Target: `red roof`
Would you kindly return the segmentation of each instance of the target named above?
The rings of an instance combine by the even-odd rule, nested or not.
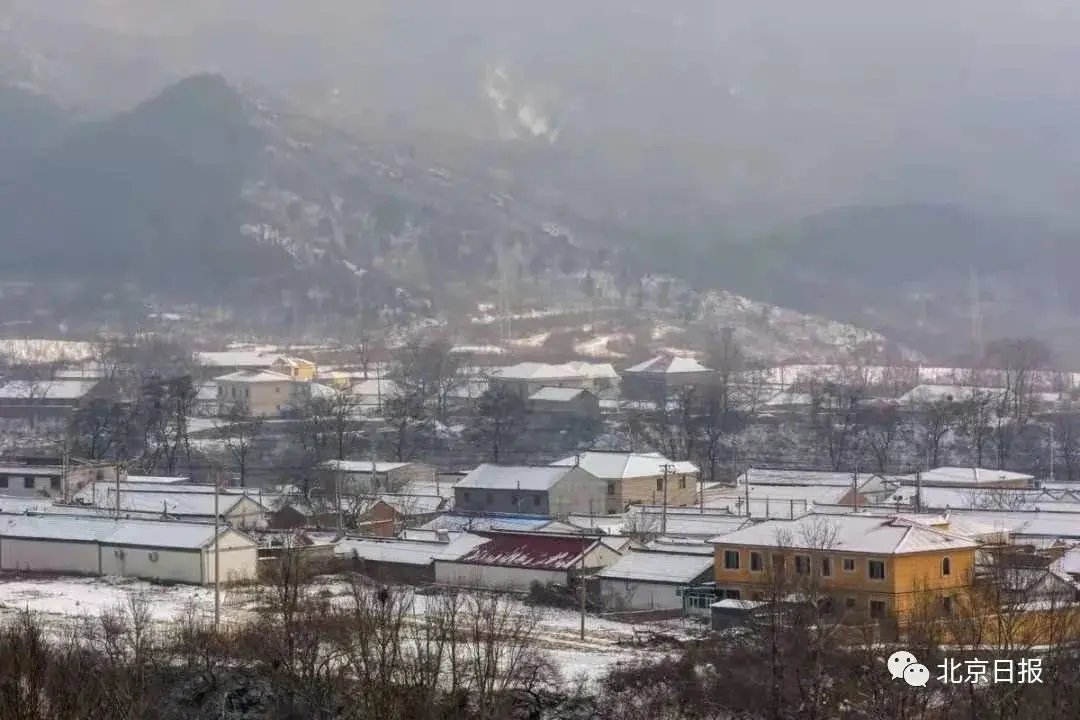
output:
[[[456,562],[494,566],[530,568],[548,570],[567,570],[580,562],[583,544],[581,538],[540,534],[484,533],[491,540],[475,548]],[[591,549],[598,541],[591,537],[586,540],[586,550]]]

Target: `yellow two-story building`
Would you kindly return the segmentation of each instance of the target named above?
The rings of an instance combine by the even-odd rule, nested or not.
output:
[[[895,618],[900,620],[926,608],[948,614],[966,598],[974,577],[977,542],[900,517],[812,514],[797,519],[765,521],[711,540],[715,547],[715,578],[719,594],[728,599],[767,600],[779,592],[784,596],[811,595],[829,612],[856,620]]]

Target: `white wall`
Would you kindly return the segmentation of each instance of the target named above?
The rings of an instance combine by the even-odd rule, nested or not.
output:
[[[218,538],[219,562],[222,582],[255,579],[257,572],[257,546],[253,541],[241,534],[234,531],[227,531]],[[213,583],[215,574],[214,546],[212,542],[201,554],[203,566],[202,575],[206,584]]]
[[[450,561],[435,561],[435,578],[437,583],[458,586],[483,588],[495,590],[510,590],[527,591],[534,580],[543,584],[555,583],[564,585],[568,584],[568,576],[567,572],[521,568],[496,567],[458,563]]]
[[[77,542],[0,538],[0,569],[39,572],[51,572],[77,574],[99,574],[98,547],[95,543],[81,543]]]
[[[632,581],[628,582],[621,579],[600,579],[601,597],[606,608],[613,610],[656,610],[679,609],[683,607],[682,598],[675,593],[679,585]]]
[[[265,529],[269,523],[265,510],[257,503],[244,496],[225,516],[225,520],[234,526],[240,528]]]
[[[101,560],[102,574],[109,576],[127,577],[197,584],[201,582],[200,571],[201,552],[197,549],[191,550],[147,548],[101,544]]]

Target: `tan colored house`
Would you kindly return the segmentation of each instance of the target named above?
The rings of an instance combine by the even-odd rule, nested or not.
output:
[[[311,361],[299,358],[287,356],[280,356],[273,363],[270,368],[271,371],[283,374],[289,376],[291,379],[301,381],[310,381],[315,378],[317,371],[317,367],[315,363]]]
[[[294,402],[294,380],[288,375],[272,371],[261,371],[243,370],[216,378],[214,381],[218,388],[218,414],[227,415],[233,408],[242,407],[253,417],[277,417]]]
[[[657,453],[633,453],[590,451],[577,455],[554,462],[553,466],[568,467],[578,466],[591,475],[606,482],[606,513],[621,513],[630,504],[666,504],[672,506],[693,506],[697,500],[698,469],[693,463],[672,461]]]

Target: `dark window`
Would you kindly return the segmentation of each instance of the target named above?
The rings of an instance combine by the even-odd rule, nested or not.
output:
[[[28,489],[30,490],[35,489],[35,479],[32,477],[24,477],[23,482],[24,489]]]
[[[686,477],[684,476],[680,476],[679,481],[679,488],[682,489],[686,489],[687,485]]]
[[[738,551],[726,550],[724,553],[724,566],[726,570],[738,570],[740,567],[740,555]]]
[[[750,552],[750,570],[753,572],[761,572],[763,569],[763,558],[761,552]]]
[[[741,594],[739,590],[728,589],[724,591],[724,595],[725,599],[740,600],[741,598]]]
[[[464,501],[468,502],[471,500],[469,491],[463,491],[463,497]]]
[[[520,498],[516,493],[512,495],[512,502],[515,506],[519,504],[520,502]]]
[[[849,597],[845,599],[845,607],[850,610],[856,609],[857,605],[857,598]]]
[[[942,601],[943,609],[946,614],[951,614],[953,610],[953,600],[952,596],[943,596]]]
[[[607,485],[607,494],[610,496],[614,496],[616,493],[616,484],[613,482],[609,482]]]
[[[7,488],[9,487],[8,482],[8,477],[4,476],[0,476],[0,488]]]
[[[51,490],[56,491],[61,491],[61,477],[51,477],[50,480],[50,486]]]
[[[832,563],[830,557],[821,557],[821,573],[823,577],[832,577]]]
[[[949,557],[944,557],[941,562],[941,572],[943,577],[950,576],[951,572],[951,561]]]
[[[819,599],[818,604],[819,612],[825,615],[831,615],[834,610],[834,603],[832,597],[826,597]]]
[[[843,570],[846,572],[854,572],[856,568],[856,563],[854,558],[844,558],[842,562],[843,562]]]
[[[809,556],[801,555],[795,555],[795,572],[799,575],[810,575],[811,561]]]
[[[662,491],[663,489],[663,478],[659,476],[656,480],[656,490],[658,491]]]
[[[879,580],[884,580],[886,576],[885,564],[884,561],[876,560],[870,560],[868,563],[868,575],[870,579]]]
[[[886,605],[885,601],[875,600],[871,600],[869,605],[870,607],[870,613],[871,617],[877,619],[886,617]]]
[[[786,565],[785,556],[780,554],[775,554],[772,556],[773,572],[778,575],[784,575]]]
[[[534,495],[533,498],[533,503],[534,507],[540,507],[542,502],[542,497],[539,495]]]

